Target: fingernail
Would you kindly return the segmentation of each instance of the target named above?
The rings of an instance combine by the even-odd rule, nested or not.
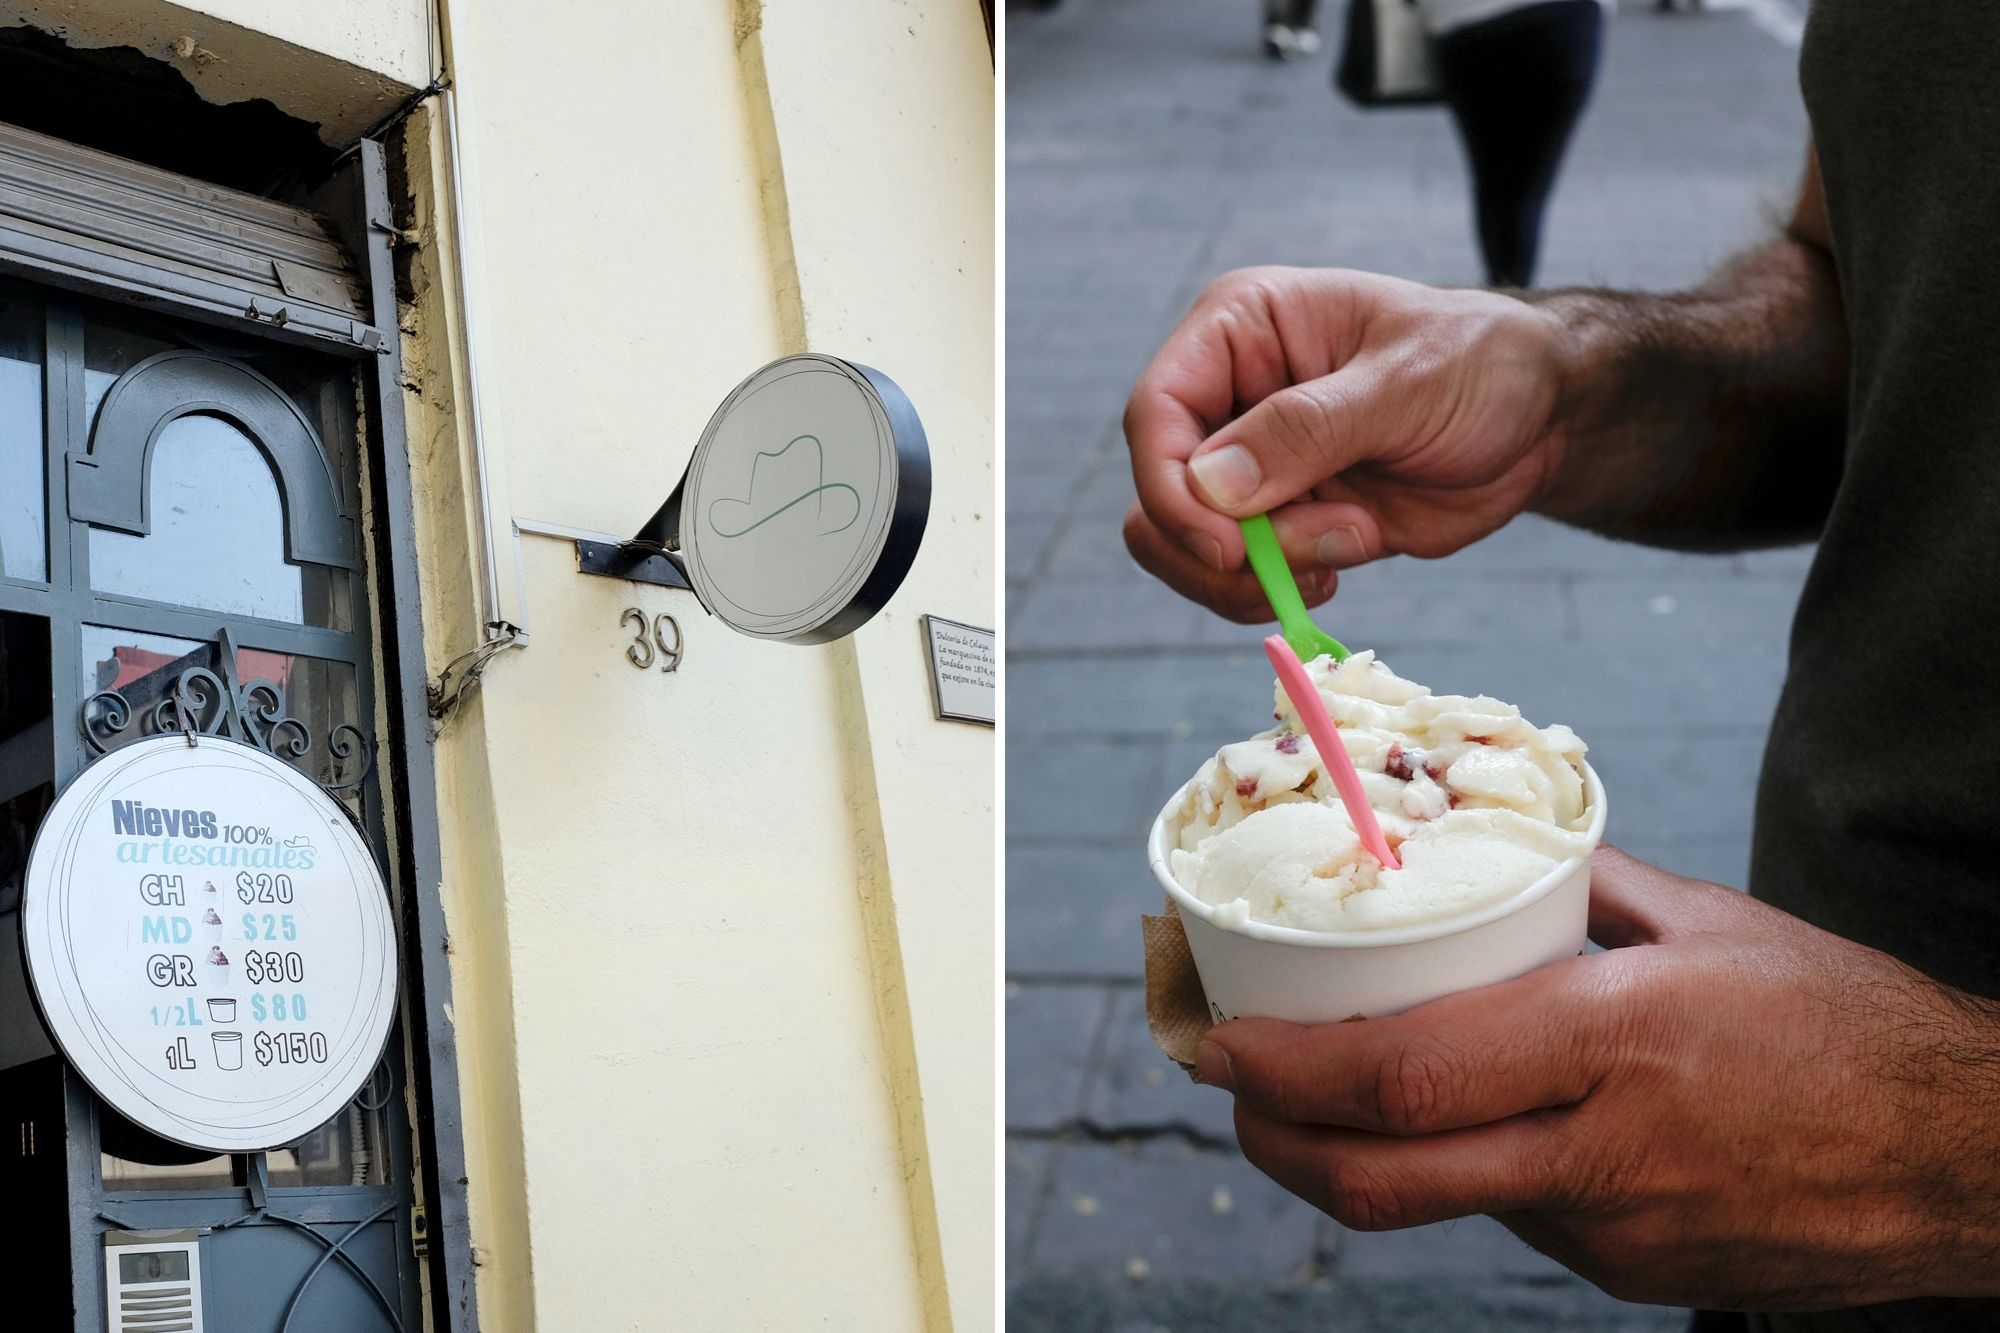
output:
[[[1316,553],[1320,563],[1331,568],[1342,568],[1361,563],[1367,554],[1359,528],[1353,525],[1344,525],[1324,534],[1319,540]]]
[[[1233,1071],[1227,1051],[1217,1043],[1204,1040],[1198,1048],[1196,1067],[1198,1077],[1202,1083],[1221,1088],[1227,1091],[1234,1091]]]
[[[1195,483],[1211,506],[1226,509],[1240,504],[1253,496],[1261,483],[1261,473],[1256,461],[1247,449],[1240,445],[1230,444],[1191,459],[1189,469]]]
[[[1221,572],[1225,570],[1222,546],[1216,538],[1203,534],[1191,534],[1186,538],[1189,548],[1203,563]]]

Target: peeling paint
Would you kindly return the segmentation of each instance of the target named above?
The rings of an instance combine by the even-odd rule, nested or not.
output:
[[[763,19],[764,0],[734,0],[733,34],[735,43],[739,47],[753,35],[761,30]]]
[[[263,98],[293,117],[313,123],[328,146],[344,147],[390,113],[429,77],[421,72],[429,56],[419,51],[414,67],[400,44],[354,38],[339,40],[332,31],[301,28],[298,42],[161,0],[0,0],[0,27],[30,27],[58,38],[77,51],[125,47],[175,68],[202,99],[224,106]],[[284,6],[291,17],[339,11],[339,5]],[[422,12],[417,0],[388,0],[393,8]]]

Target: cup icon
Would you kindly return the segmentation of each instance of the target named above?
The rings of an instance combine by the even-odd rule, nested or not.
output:
[[[211,1035],[218,1067],[225,1070],[239,1070],[242,1066],[242,1034],[235,1032],[219,1032]],[[233,1006],[233,1000],[228,1002]]]
[[[221,1024],[230,1024],[236,1021],[236,1002],[234,998],[222,997],[210,997],[206,1001],[210,1021]]]

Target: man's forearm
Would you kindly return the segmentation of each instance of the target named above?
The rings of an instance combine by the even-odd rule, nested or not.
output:
[[[1657,295],[1574,289],[1532,294],[1525,298],[1560,318],[1564,331],[1566,372],[1554,422],[1562,450],[1560,466],[1533,506],[1538,512],[1615,537],[1692,550],[1718,550],[1810,540],[1821,526],[1841,470],[1848,361],[1846,333],[1831,257],[1811,239],[1793,230],[1733,261],[1706,284],[1688,292]]]

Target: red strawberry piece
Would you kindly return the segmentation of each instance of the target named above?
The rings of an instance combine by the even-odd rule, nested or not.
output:
[[[1490,745],[1494,744],[1494,738],[1489,735],[1468,735],[1465,739],[1471,743],[1482,745]]]
[[[1423,766],[1425,772],[1433,781],[1443,784],[1444,769],[1439,765],[1433,762],[1426,761]]]
[[[1405,781],[1411,781],[1414,775],[1407,756],[1400,742],[1392,743],[1386,757],[1383,770],[1386,775]]]
[[[1300,739],[1297,734],[1289,732],[1277,739],[1276,748],[1279,752],[1290,755],[1298,753],[1300,746]]]
[[[1247,799],[1255,797],[1258,789],[1258,781],[1255,777],[1238,779],[1235,790],[1238,796]]]

